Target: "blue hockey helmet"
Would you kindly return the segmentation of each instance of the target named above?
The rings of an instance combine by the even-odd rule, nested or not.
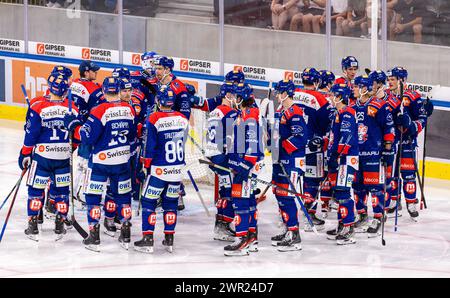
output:
[[[240,70],[235,70],[228,72],[225,77],[225,81],[234,82],[232,83],[237,84],[244,83],[245,79],[245,77],[244,73]]]
[[[175,103],[175,94],[172,89],[168,88],[165,86],[164,86],[158,90],[157,93],[156,98],[158,102],[161,106],[168,107],[172,107]]]
[[[332,71],[322,70],[320,72],[319,70],[320,78],[320,82],[321,82],[319,86],[320,89],[326,88],[329,84],[333,84],[335,80],[335,76]]]
[[[359,63],[357,59],[353,56],[346,56],[348,57],[344,57],[341,62],[342,69],[345,70],[352,67],[356,67],[358,70],[359,66]]]
[[[363,75],[355,78],[354,85],[360,88],[366,87],[368,92],[371,92],[373,89],[373,85],[374,81],[367,75]]]
[[[194,96],[196,94],[196,90],[194,86],[190,84],[186,83],[185,82],[185,86],[187,91],[189,95]]]
[[[236,90],[234,83],[230,81],[226,81],[221,85],[220,90],[220,96],[225,97],[227,93],[235,93],[235,89]]]
[[[69,68],[65,66],[61,65],[58,65],[53,68],[51,73],[53,74],[56,73],[63,75],[66,79],[70,78],[72,75],[72,70]]]
[[[381,70],[375,70],[377,71],[372,71],[369,75],[369,76],[372,80],[374,82],[382,84],[386,84],[387,77],[385,73]]]
[[[320,83],[320,73],[314,68],[305,68],[301,75],[302,80],[303,84],[314,85],[312,84]]]
[[[295,87],[294,83],[290,80],[282,80],[277,83],[274,84],[274,90],[279,94],[281,94],[286,91],[289,97],[293,97],[293,96],[295,92]]]
[[[253,89],[249,84],[245,83],[241,83],[235,86],[235,91],[236,97],[241,99],[242,101],[246,101],[253,98],[252,92],[253,94]]]
[[[112,72],[112,76],[114,77],[121,78],[125,78],[129,80],[130,78],[130,72],[128,68],[122,67],[120,68],[115,68]]]
[[[132,83],[131,83],[129,79],[125,78],[119,78],[119,88],[120,90],[129,89],[133,89]]]
[[[162,66],[171,70],[172,70],[174,66],[174,62],[172,58],[169,58],[165,56],[157,56],[154,61],[154,65],[157,66],[157,65]]]
[[[51,93],[57,96],[62,97],[67,91],[69,87],[67,79],[62,75],[54,76],[51,75],[48,80],[48,86],[50,93]]]
[[[102,87],[103,93],[108,94],[115,94],[119,93],[120,87],[120,79],[115,77],[106,77],[103,82]]]
[[[340,97],[342,102],[346,104],[348,103],[348,100],[351,94],[351,91],[347,84],[336,84],[331,87],[330,91],[334,96],[339,97]]]
[[[148,51],[150,52],[146,52],[141,55],[141,67],[146,70],[148,69],[152,69],[153,67],[153,62],[155,58],[157,55],[157,53],[153,51]]]
[[[387,76],[390,77],[397,77],[397,79],[402,80],[406,80],[408,76],[408,73],[406,69],[402,67],[395,67],[392,69],[387,71]]]

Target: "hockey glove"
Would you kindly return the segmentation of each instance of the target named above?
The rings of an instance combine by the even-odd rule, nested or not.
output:
[[[20,154],[18,161],[19,166],[21,170],[28,167],[31,163],[32,147],[25,147],[25,146],[21,149]]]
[[[142,157],[141,156],[140,161],[142,164],[144,168],[149,169],[151,166],[152,158],[146,158]]]
[[[335,172],[338,168],[339,166],[337,157],[333,157],[332,155],[328,161],[327,166],[328,164],[328,171],[333,172]]]
[[[237,169],[236,170],[235,178],[234,179],[233,184],[238,184],[248,179],[250,172],[254,165],[250,162],[245,160],[243,160],[239,165]]]
[[[64,125],[66,129],[72,132],[79,126],[81,126],[81,121],[73,114],[66,114],[64,117]]]
[[[194,96],[196,94],[196,90],[194,86],[190,84],[187,84],[186,82],[185,86],[187,91],[190,96]]]
[[[430,117],[432,114],[434,110],[434,106],[431,100],[427,99],[424,104],[424,107],[427,117]]]
[[[190,99],[191,105],[195,107],[203,107],[204,103],[205,103],[205,99],[201,96],[194,96],[196,95],[190,97]]]
[[[323,138],[319,137],[320,136],[315,136],[310,140],[308,144],[308,148],[313,152],[319,151],[322,147],[324,143],[324,142]]]
[[[402,113],[404,114],[399,114],[398,118],[398,122],[399,122],[403,129],[408,129],[412,123],[411,119],[408,113]]]

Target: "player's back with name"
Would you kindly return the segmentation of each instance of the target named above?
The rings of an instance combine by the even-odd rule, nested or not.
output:
[[[208,135],[206,148],[206,156],[210,157],[219,154],[225,154],[227,146],[227,136],[231,136],[233,132],[233,125],[235,120],[238,115],[237,111],[229,106],[223,105],[219,105],[209,114],[208,121]]]
[[[102,166],[116,166],[120,165],[126,167],[128,166],[130,158],[130,144],[134,139],[136,133],[135,116],[135,112],[128,102],[117,101],[115,102],[104,102],[93,108],[86,122],[80,132],[82,142],[93,146],[92,156],[90,161],[95,165]]]

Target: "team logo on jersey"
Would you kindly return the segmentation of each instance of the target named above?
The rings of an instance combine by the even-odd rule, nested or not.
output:
[[[56,209],[59,213],[64,214],[66,214],[68,211],[68,206],[66,202],[57,202],[56,205]]]
[[[176,222],[177,215],[173,212],[169,212],[164,215],[164,220],[166,224],[171,225],[175,224]]]
[[[351,127],[351,123],[348,121],[343,121],[341,125],[342,128],[345,129],[349,129]]]
[[[376,116],[377,110],[376,108],[370,106],[369,105],[368,110],[367,112],[369,116],[374,117]]]
[[[101,160],[105,160],[107,157],[105,153],[100,153],[99,156],[100,161]]]
[[[410,99],[407,97],[403,97],[403,104],[405,107],[409,107],[410,105]]]
[[[116,205],[113,201],[109,200],[106,203],[105,208],[106,206],[106,211],[110,213],[112,213],[116,211]]]
[[[44,152],[45,150],[45,146],[41,145],[38,147],[38,151],[40,152]]]
[[[153,213],[149,215],[148,219],[148,223],[153,226],[156,224],[156,213]]]
[[[155,172],[158,176],[163,174],[163,170],[161,168],[157,168],[155,171]]]
[[[364,143],[368,138],[368,127],[365,125],[361,123],[358,126],[358,140],[360,144]]]
[[[358,159],[356,157],[352,157],[350,160],[352,166],[357,164],[358,163]]]
[[[128,219],[131,218],[132,212],[131,207],[129,205],[125,205],[122,209],[121,214],[122,215],[124,219]]]

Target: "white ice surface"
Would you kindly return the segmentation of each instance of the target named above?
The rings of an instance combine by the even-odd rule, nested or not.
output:
[[[23,231],[26,227],[26,188],[24,182],[21,186],[3,239],[0,245],[0,277],[210,277],[407,277],[450,277],[450,195],[449,182],[429,179],[425,182],[429,209],[420,212],[419,223],[413,223],[404,209],[404,216],[399,219],[399,231],[394,233],[393,219],[386,224],[386,246],[382,247],[380,238],[370,239],[364,234],[357,234],[357,244],[341,247],[326,239],[323,231],[319,236],[301,231],[303,251],[278,253],[270,244],[270,237],[278,232],[277,203],[272,195],[259,206],[259,243],[260,251],[247,257],[224,257],[222,248],[226,243],[212,240],[214,219],[207,217],[192,187],[187,187],[186,209],[179,218],[175,236],[174,253],[170,254],[163,249],[161,216],[159,216],[156,233],[155,251],[153,255],[142,254],[131,249],[127,251],[121,249],[117,241],[101,233],[101,253],[87,251],[81,243],[81,238],[73,228],[62,241],[54,242],[53,222],[45,221],[40,236],[40,242],[36,243],[26,238]],[[14,122],[0,121],[0,204],[18,179],[20,171],[17,165],[17,156],[23,140],[22,124]],[[133,218],[132,242],[140,239],[140,218]],[[215,214],[212,204],[212,188],[202,187],[205,199],[209,200],[211,214]],[[87,229],[85,212],[77,210],[76,217],[82,226]],[[0,222],[2,226],[11,202],[10,199],[0,212]],[[335,227],[337,214],[333,213],[327,221],[326,229]]]

